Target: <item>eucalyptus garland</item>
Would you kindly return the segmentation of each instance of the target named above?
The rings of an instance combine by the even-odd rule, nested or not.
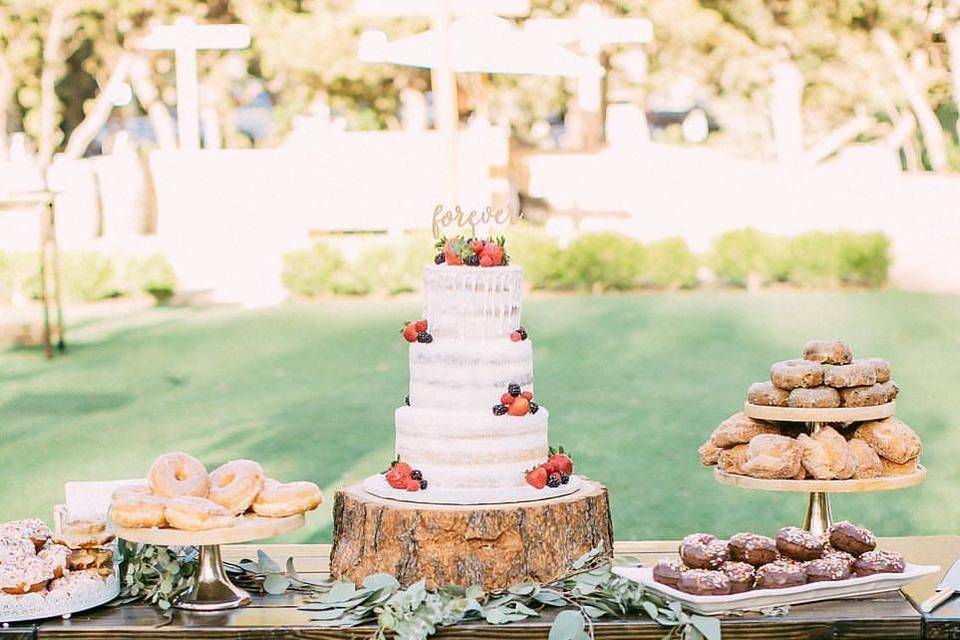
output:
[[[719,619],[684,612],[678,602],[668,602],[638,584],[615,574],[601,544],[574,562],[569,573],[549,583],[522,582],[502,590],[486,591],[480,586],[427,589],[422,580],[405,588],[390,574],[375,574],[365,578],[360,586],[348,581],[307,582],[296,573],[291,557],[281,566],[260,549],[257,559],[225,564],[233,581],[246,589],[274,595],[294,591],[307,595],[300,609],[310,612],[312,621],[320,627],[345,628],[364,625],[375,626],[372,639],[425,640],[442,628],[476,620],[498,625],[540,617],[542,613],[557,611],[549,631],[549,640],[592,640],[595,619],[646,616],[666,628],[666,637],[688,640],[721,640]],[[123,589],[118,603],[143,600],[167,609],[175,597],[191,586],[196,572],[196,550],[188,547],[177,554],[165,548],[130,544],[122,567]],[[632,558],[623,557],[622,561],[635,563]]]

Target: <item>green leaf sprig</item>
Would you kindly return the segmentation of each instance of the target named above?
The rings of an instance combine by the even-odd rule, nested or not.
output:
[[[144,602],[158,606],[163,611],[169,610],[177,596],[187,591],[193,586],[197,570],[198,550],[194,547],[177,548],[131,543],[121,540],[119,550],[122,560],[120,567],[121,591],[118,597],[110,604],[119,605],[135,602]]]

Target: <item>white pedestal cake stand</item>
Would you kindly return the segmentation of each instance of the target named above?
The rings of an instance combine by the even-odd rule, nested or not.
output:
[[[248,542],[268,538],[298,529],[306,523],[303,514],[280,518],[269,518],[248,514],[238,518],[237,526],[201,531],[190,531],[171,529],[115,527],[117,537],[132,542],[163,546],[199,546],[199,565],[195,583],[191,590],[180,596],[174,604],[178,608],[196,611],[215,611],[240,607],[250,603],[251,599],[248,593],[232,584],[224,569],[220,552],[220,545]]]
[[[839,480],[787,480],[763,479],[727,473],[716,468],[715,479],[722,484],[745,489],[784,492],[804,492],[809,494],[807,511],[803,523],[803,529],[816,533],[825,533],[832,523],[830,493],[848,493],[886,491],[911,487],[922,483],[926,476],[926,469],[919,465],[917,470],[910,474],[863,479]],[[895,401],[886,404],[877,406],[815,409],[763,406],[746,403],[743,412],[746,416],[760,420],[805,423],[808,430],[812,433],[831,423],[844,423],[882,419],[895,414]]]

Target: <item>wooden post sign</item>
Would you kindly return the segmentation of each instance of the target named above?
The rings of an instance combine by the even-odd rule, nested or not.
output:
[[[522,211],[514,211],[512,207],[508,206],[504,209],[494,209],[490,205],[481,210],[464,211],[458,204],[451,209],[446,207],[442,204],[437,204],[433,212],[432,223],[432,232],[434,237],[438,238],[444,235],[443,231],[448,228],[470,229],[470,236],[476,236],[477,225],[489,229],[491,225],[503,226],[516,224],[523,216]]]
[[[180,149],[200,149],[199,123],[199,92],[197,72],[197,51],[202,50],[246,49],[250,43],[250,30],[246,25],[234,24],[197,25],[189,16],[176,19],[173,25],[164,25],[153,28],[147,36],[140,41],[140,46],[147,50],[174,50],[175,56],[177,106],[177,124]]]

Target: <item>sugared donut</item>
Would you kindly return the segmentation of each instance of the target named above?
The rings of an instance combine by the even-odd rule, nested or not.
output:
[[[710,570],[692,569],[681,574],[677,585],[678,590],[694,595],[728,595],[731,591],[730,579],[723,572]]]
[[[822,557],[825,545],[825,540],[822,536],[794,527],[783,527],[778,532],[776,543],[778,551],[788,558],[800,561],[808,561]]]
[[[730,593],[733,594],[743,593],[752,589],[755,581],[755,568],[750,564],[743,562],[731,561],[733,562],[726,562],[721,566],[720,570],[726,575],[730,582]]]
[[[824,365],[823,385],[840,388],[864,386],[869,386],[877,383],[876,367],[870,363],[860,362],[844,365]]]
[[[806,584],[807,578],[804,566],[800,563],[783,560],[779,560],[760,567],[756,570],[756,588],[761,589],[772,589],[787,588]]]
[[[165,519],[170,526],[177,529],[195,531],[232,527],[236,524],[236,518],[230,511],[206,498],[194,496],[180,496],[169,500],[164,511]]]
[[[857,576],[860,577],[883,573],[902,573],[905,569],[905,564],[902,556],[898,553],[884,550],[874,550],[863,554],[857,560],[854,566],[854,570]]]
[[[281,484],[279,483],[266,485],[256,498],[252,506],[254,512],[259,515],[269,517],[284,517],[302,513],[315,509],[322,502],[322,494],[319,488],[315,483],[304,481]]]
[[[847,521],[842,521],[832,525],[829,531],[829,541],[831,546],[836,549],[857,556],[876,549],[876,539],[872,532],[862,527],[857,526]]]
[[[212,472],[210,476],[210,488],[209,499],[236,514],[241,514],[248,510],[258,495],[264,487],[265,482],[263,470],[258,463],[250,460],[241,459],[228,462]]]
[[[858,363],[863,362],[871,364],[874,368],[876,375],[877,383],[884,383],[890,380],[891,374],[891,367],[889,362],[883,358],[875,357],[870,358],[856,359],[853,363]]]
[[[809,388],[796,388],[791,391],[788,397],[788,406],[796,408],[835,408],[841,406],[841,399],[837,390],[831,387],[821,386]]]
[[[693,569],[717,569],[730,558],[726,542],[718,541],[713,535],[702,533],[694,533],[683,538],[679,550],[680,557],[687,566]]]
[[[752,404],[756,405],[771,406],[778,406],[783,407],[787,406],[787,401],[789,394],[788,390],[779,388],[771,382],[757,382],[750,385],[747,392],[747,401]]]
[[[687,571],[687,567],[681,562],[674,559],[660,559],[653,568],[652,573],[654,581],[671,587],[676,589],[681,575]]]
[[[766,536],[748,532],[736,534],[729,539],[728,546],[732,560],[748,563],[754,566],[761,566],[777,559],[778,553],[775,540]]]
[[[166,526],[165,509],[168,499],[150,493],[149,487],[141,486],[119,487],[114,493],[111,500],[110,516],[113,523],[120,527],[135,528],[143,528],[162,527]]]
[[[844,365],[853,361],[853,356],[852,351],[848,345],[840,340],[817,340],[808,342],[803,349],[803,358],[807,360],[823,364]]]
[[[887,403],[890,399],[890,392],[886,385],[877,383],[869,386],[863,386],[844,388],[839,390],[842,406],[847,407],[856,407],[875,406]]]
[[[773,385],[781,389],[790,390],[798,388],[804,388],[817,387],[823,383],[823,367],[816,363],[799,359],[794,359],[775,363],[770,367],[770,375]]]
[[[203,464],[195,458],[185,453],[179,452],[165,453],[157,458],[151,466],[148,477],[150,489],[156,495],[170,498],[182,496],[189,496],[206,497],[209,492],[209,476]]]

